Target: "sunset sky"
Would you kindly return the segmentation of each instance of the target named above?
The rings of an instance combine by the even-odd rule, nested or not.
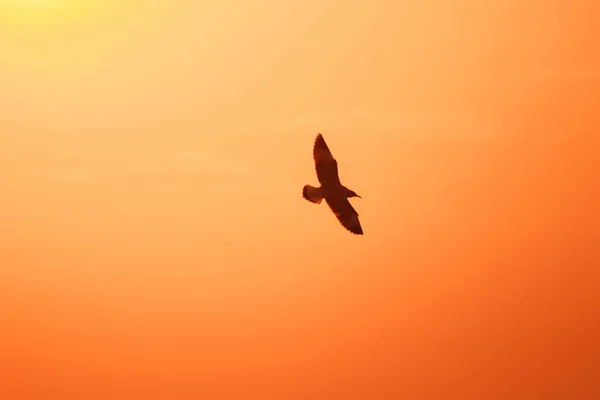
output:
[[[288,1],[266,0],[179,1],[175,0],[0,0],[0,399],[220,400],[554,399],[581,400],[600,398],[600,245],[599,141],[600,123],[600,2],[589,0]],[[350,200],[360,215],[364,237],[345,232],[325,204],[314,205],[301,198],[303,184],[317,185],[311,146],[320,131],[339,162],[341,181],[363,197]]]

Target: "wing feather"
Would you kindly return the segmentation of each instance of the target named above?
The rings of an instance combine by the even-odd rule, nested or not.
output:
[[[319,182],[323,185],[329,185],[340,184],[337,161],[335,160],[322,135],[319,133],[315,140],[313,151],[316,171]]]
[[[358,235],[362,235],[363,231],[358,217],[359,215],[347,199],[342,197],[338,198],[328,198],[325,200],[337,218],[341,225],[351,232]]]

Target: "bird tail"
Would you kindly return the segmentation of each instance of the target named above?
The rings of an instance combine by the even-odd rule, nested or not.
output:
[[[319,186],[319,188],[308,185],[304,185],[302,193],[304,199],[308,200],[308,201],[316,204],[320,204],[323,199],[323,195],[322,190]]]

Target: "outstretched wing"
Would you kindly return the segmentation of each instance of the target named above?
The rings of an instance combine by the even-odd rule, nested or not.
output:
[[[333,198],[328,198],[325,200],[341,224],[349,231],[358,235],[362,235],[363,231],[358,217],[359,215],[350,203],[347,198],[341,197],[337,197]]]
[[[322,185],[331,185],[340,184],[340,179],[339,179],[337,162],[333,157],[322,135],[319,133],[316,138],[314,145],[313,152],[317,176],[319,181]]]

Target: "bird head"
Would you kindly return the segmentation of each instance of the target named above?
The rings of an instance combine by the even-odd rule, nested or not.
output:
[[[348,198],[355,197],[361,198],[361,196],[360,196],[355,192],[351,190],[349,190],[347,194],[347,196]]]

